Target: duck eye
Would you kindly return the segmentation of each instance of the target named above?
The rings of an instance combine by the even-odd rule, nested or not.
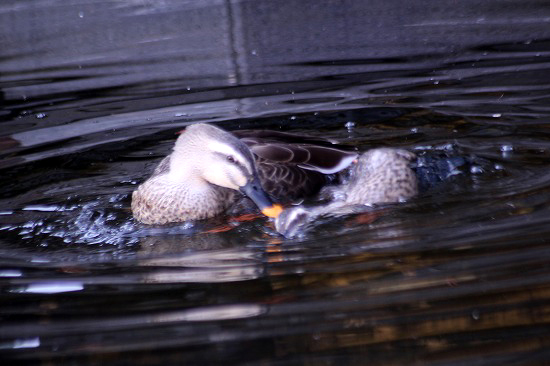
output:
[[[226,157],[227,161],[228,161],[232,163],[235,163],[236,161],[234,157],[230,155],[229,155]]]

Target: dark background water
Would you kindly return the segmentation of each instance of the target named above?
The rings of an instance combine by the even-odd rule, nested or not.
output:
[[[550,123],[550,4],[546,1],[326,1],[98,1],[3,1],[0,5],[0,351],[1,364],[146,365],[170,364],[283,365],[425,365],[541,365],[550,363],[550,229]],[[377,209],[370,215],[328,220],[297,240],[283,240],[265,219],[236,224],[230,232],[204,233],[227,222],[227,218],[161,228],[146,228],[134,222],[128,209],[130,192],[151,173],[156,163],[169,152],[177,132],[192,122],[213,122],[227,129],[266,128],[326,136],[363,150],[378,146],[404,147],[422,155],[465,156],[472,164],[452,182],[405,204]]]

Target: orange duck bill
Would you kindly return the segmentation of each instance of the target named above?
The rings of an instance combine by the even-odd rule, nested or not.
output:
[[[263,214],[269,217],[276,218],[283,210],[282,206],[278,204],[274,204],[271,200],[267,194],[263,189],[257,177],[253,177],[255,178],[251,180],[244,186],[240,187],[240,191],[251,199],[259,208]]]

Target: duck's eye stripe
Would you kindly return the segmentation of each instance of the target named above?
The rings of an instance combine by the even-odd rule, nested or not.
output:
[[[239,163],[233,155],[228,155],[225,153],[220,152],[216,152],[216,155],[223,159],[224,159],[229,162],[234,163],[238,165],[240,165]]]
[[[231,155],[227,155],[223,153],[216,152],[217,155],[229,162],[233,164],[232,165],[237,167],[241,170],[244,175],[248,175],[249,174],[247,168],[238,160],[233,156]]]

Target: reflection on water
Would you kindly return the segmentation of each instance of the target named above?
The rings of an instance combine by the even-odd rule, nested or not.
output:
[[[321,7],[316,3],[226,2],[68,1],[64,8],[43,0],[30,3],[10,1],[0,6],[0,31],[9,47],[0,57],[0,88],[2,92],[0,154],[0,354],[9,364],[150,365],[166,364],[365,365],[411,364],[452,365],[547,364],[550,360],[549,313],[550,135],[549,131],[550,65],[548,10],[537,2],[525,2],[521,9],[466,2],[452,6],[443,1],[431,10],[399,1],[334,4]],[[267,218],[244,222],[223,218],[161,227],[145,227],[134,222],[129,211],[130,193],[171,149],[176,132],[193,122],[214,122],[228,129],[267,128],[316,135],[365,150],[383,145],[408,149],[420,156],[461,156],[469,167],[446,183],[432,188],[416,199],[403,204],[376,207],[366,213],[318,221],[312,230],[292,241],[278,236]]]

